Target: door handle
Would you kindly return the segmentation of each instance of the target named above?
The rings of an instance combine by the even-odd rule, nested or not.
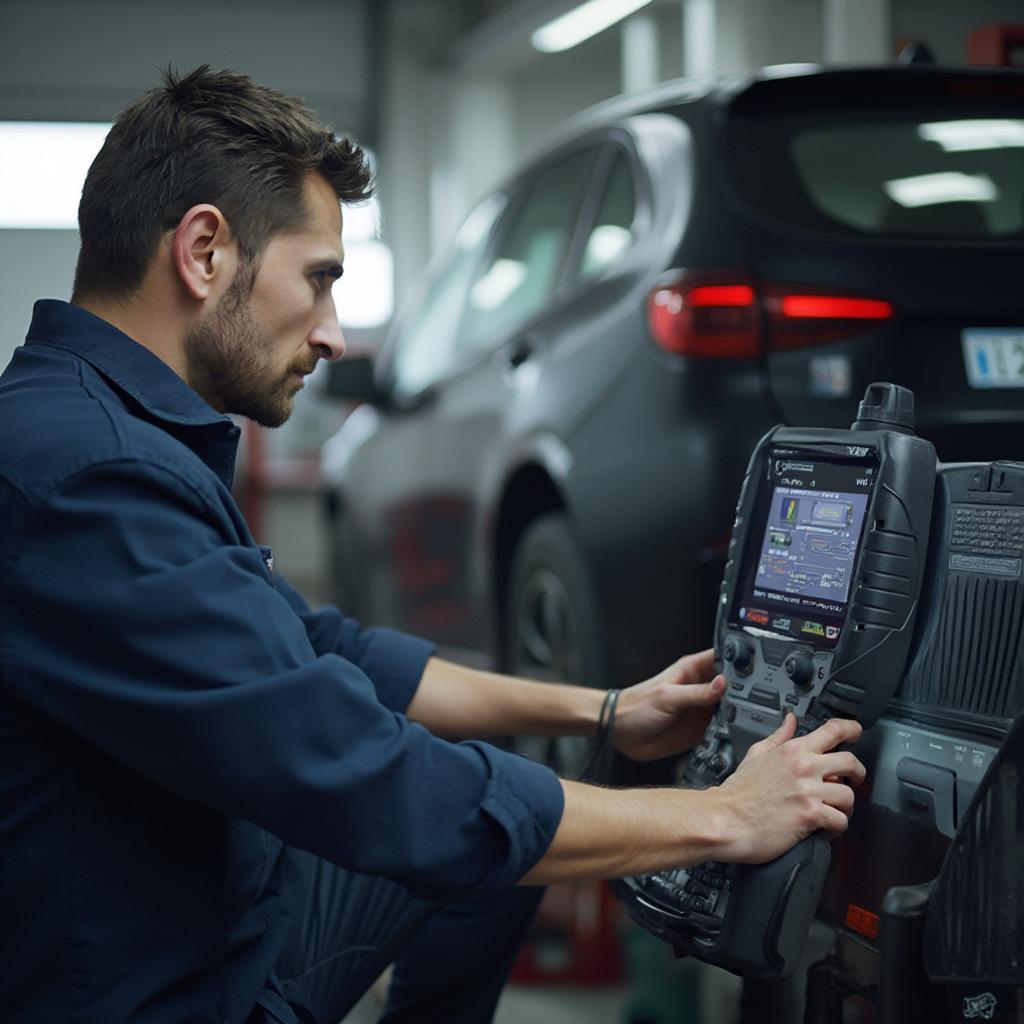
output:
[[[532,339],[527,337],[519,337],[504,346],[499,352],[499,364],[503,370],[514,370],[524,364],[530,357],[533,351]]]

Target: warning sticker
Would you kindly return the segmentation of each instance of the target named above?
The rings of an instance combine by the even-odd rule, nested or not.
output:
[[[1018,558],[960,554],[952,553],[949,558],[949,570],[973,572],[987,575],[1019,578],[1021,574],[1022,560]]]

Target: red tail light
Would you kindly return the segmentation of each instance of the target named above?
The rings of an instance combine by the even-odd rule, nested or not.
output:
[[[821,345],[866,333],[875,324],[894,319],[896,310],[888,301],[856,296],[828,294],[818,286],[780,285],[769,284],[755,288],[740,271],[689,273],[652,291],[648,299],[648,319],[652,335],[661,347],[677,355],[710,358],[751,358],[761,352],[763,326],[767,327],[769,349],[784,350]]]
[[[880,300],[817,295],[786,294],[781,298],[780,309],[782,316],[790,318],[846,319],[887,319],[893,316],[893,308],[891,304]]]
[[[647,309],[649,326],[655,341],[667,351],[683,356],[722,358],[750,358],[760,352],[760,331],[756,292],[747,281],[702,275],[684,275],[678,280],[653,290],[648,297]]]
[[[768,321],[770,348],[774,350],[789,350],[835,342],[867,333],[876,324],[893,319],[896,314],[893,305],[885,300],[827,294],[818,289],[774,285],[765,287],[764,303]]]

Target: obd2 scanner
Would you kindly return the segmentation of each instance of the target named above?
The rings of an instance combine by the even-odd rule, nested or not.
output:
[[[718,784],[732,772],[752,744],[772,732],[792,709],[804,735],[833,717],[856,718],[866,729],[878,721],[901,681],[911,641],[924,572],[936,469],[935,447],[914,433],[913,394],[900,386],[882,383],[869,386],[851,430],[776,427],[759,442],[742,485],[720,593],[715,629],[716,666],[727,678],[727,690],[702,740],[689,759],[682,785],[700,790]],[[812,835],[773,862],[756,866],[710,863],[613,881],[613,889],[638,923],[671,944],[679,955],[691,955],[749,978],[781,978],[791,973],[799,962],[830,861],[830,845],[822,835]]]

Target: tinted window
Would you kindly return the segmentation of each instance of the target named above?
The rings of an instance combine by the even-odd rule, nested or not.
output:
[[[474,282],[469,294],[464,343],[471,350],[488,346],[541,310],[553,292],[558,280],[578,213],[582,191],[588,179],[593,153],[586,151],[559,163],[543,172],[534,180],[497,248]]]
[[[579,273],[581,277],[588,278],[598,276],[614,263],[632,242],[632,229],[635,213],[635,190],[632,172],[628,158],[621,152],[617,152],[605,186],[604,193],[593,225],[584,245]]]
[[[850,112],[830,117],[771,119],[737,128],[738,154],[735,170],[745,194],[762,211],[802,226],[851,230],[877,236],[994,239],[1018,236],[1024,228],[1024,120],[993,111],[991,116],[961,116],[939,108],[929,112],[859,115]]]
[[[488,198],[466,220],[456,237],[449,256],[434,270],[424,288],[422,301],[402,317],[404,325],[397,340],[393,366],[395,392],[409,396],[418,393],[449,371],[456,357],[456,341],[468,289],[494,223],[505,203],[504,197],[496,195]]]

